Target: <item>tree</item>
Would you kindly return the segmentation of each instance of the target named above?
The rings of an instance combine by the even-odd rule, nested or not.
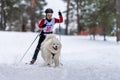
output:
[[[84,27],[90,28],[95,27],[92,25],[101,26],[102,29],[103,27],[103,32],[105,32],[101,35],[104,35],[104,40],[106,40],[105,36],[109,34],[110,34],[112,28],[114,24],[115,14],[115,6],[114,8],[115,4],[114,5],[115,1],[116,0],[71,0],[70,4],[69,17],[70,18],[69,21],[69,27],[70,25],[70,24],[76,21],[77,27],[77,32],[82,32],[80,31],[84,30]],[[70,13],[73,12],[74,12],[74,14]],[[65,1],[67,0],[63,0]],[[71,16],[73,17],[70,17]]]
[[[5,4],[3,0],[0,1],[1,5],[0,7],[1,9],[1,13],[0,11],[1,15],[0,26],[0,30],[4,30],[6,25],[4,24],[6,23],[5,12],[4,7],[5,9]]]
[[[69,25],[70,28],[70,24],[74,23],[72,24],[76,23],[77,24],[77,28],[75,29],[77,29],[77,33],[78,33],[84,30],[84,25],[85,23],[83,17],[84,19],[84,14],[86,10],[87,12],[87,9],[85,7],[90,5],[87,3],[89,1],[85,0],[70,0],[72,1],[66,0],[62,0],[66,2],[67,2],[67,6],[66,15],[67,19],[66,17],[66,25],[67,29]],[[69,5],[69,9],[68,7]],[[73,29],[73,26],[72,27]]]
[[[99,4],[97,4],[98,10],[97,10],[99,17],[98,18],[98,22],[101,26],[102,25],[103,30],[104,34],[103,32],[104,38],[105,41],[106,39],[106,34],[110,33],[111,30],[114,24],[113,23],[115,16],[115,6],[114,8],[115,4],[114,5],[115,1],[114,0],[108,1],[110,0],[102,0],[104,1],[98,0],[99,2]]]
[[[1,4],[0,9],[1,9],[0,14],[1,18],[0,16],[0,29],[5,30],[12,30],[14,29],[16,31],[22,31],[20,30],[26,31],[25,27],[26,28],[27,21],[28,23],[31,19],[31,1],[27,0],[0,0],[0,6]],[[35,15],[34,18],[35,16],[35,21],[33,22],[37,23],[38,23],[38,22],[43,16],[43,7],[48,4],[45,2],[47,1],[43,0],[38,1],[40,0],[35,0],[35,2],[36,6],[34,11]]]
[[[65,34],[68,35],[68,31],[69,21],[69,13],[70,7],[69,9],[70,4],[70,0],[67,0],[67,9],[66,18],[67,16],[66,23],[66,27]]]
[[[117,18],[116,16],[117,22],[117,32],[116,36],[117,38],[117,42],[120,41],[120,7],[119,3],[120,5],[120,0],[116,0],[116,12]]]
[[[81,32],[83,28],[82,27],[80,23],[80,13],[79,8],[81,4],[81,2],[77,0],[75,0],[77,4],[77,9],[76,7],[77,13],[77,27],[78,31],[76,32]]]
[[[0,2],[1,6],[0,5],[1,10],[0,13],[1,17],[0,24],[0,30],[5,30],[6,29],[6,25],[7,15],[7,9],[12,6],[8,6],[11,4],[11,5],[14,4],[15,1],[13,0],[9,1],[5,0],[1,0]]]
[[[31,31],[34,32],[35,28],[35,0],[31,0]]]
[[[23,24],[24,24],[30,20],[30,25],[31,23],[30,29],[33,33],[35,29],[35,24],[39,22],[39,21],[43,16],[42,12],[43,14],[43,7],[48,4],[46,2],[45,0],[38,1],[40,0],[30,0],[32,1],[26,0],[25,3],[26,4],[20,4],[22,8],[22,6],[24,6],[22,10],[23,14],[24,12],[23,17],[23,21],[24,19]],[[24,16],[24,14],[25,14],[25,15]],[[26,20],[28,21],[25,21]]]

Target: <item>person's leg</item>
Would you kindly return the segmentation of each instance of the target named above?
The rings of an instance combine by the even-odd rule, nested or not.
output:
[[[39,51],[40,51],[41,43],[44,41],[45,37],[44,35],[41,35],[39,39],[38,44],[35,50],[34,54],[32,58],[32,62],[31,60],[30,64],[34,64],[35,60],[36,61]]]

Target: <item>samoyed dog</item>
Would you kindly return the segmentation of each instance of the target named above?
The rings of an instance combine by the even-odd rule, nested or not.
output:
[[[55,67],[59,66],[60,63],[59,58],[61,53],[61,49],[62,45],[60,41],[56,38],[55,34],[50,34],[46,35],[46,37],[44,41],[42,42],[41,47],[41,55],[43,59],[48,66],[51,66],[53,63],[55,66]]]

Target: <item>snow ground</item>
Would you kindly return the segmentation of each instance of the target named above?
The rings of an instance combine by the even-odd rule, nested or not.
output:
[[[30,61],[34,52],[35,48],[37,44],[37,39],[28,52],[20,63],[19,62],[19,61],[22,57],[29,46],[34,39],[36,37],[37,33],[26,32],[22,33],[18,32],[0,32],[0,80],[120,80],[120,75],[119,77],[120,71],[120,63],[119,65],[120,57],[120,44],[117,44],[114,37],[107,37],[107,40],[109,41],[104,42],[101,37],[102,36],[97,36],[97,40],[90,40],[90,37],[88,36],[61,36],[61,41],[63,46],[61,55],[60,60],[63,65],[64,66],[56,67],[58,68],[52,67],[48,67],[44,65],[44,62],[41,57],[40,52],[37,61],[34,65],[30,65],[26,64],[25,63]]]

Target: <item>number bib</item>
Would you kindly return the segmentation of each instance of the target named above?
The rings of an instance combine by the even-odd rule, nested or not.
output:
[[[55,23],[55,21],[53,17],[52,19],[49,23],[45,18],[44,21],[45,19],[44,24],[46,24],[46,27],[43,28],[43,31],[46,32],[53,32],[53,28]]]

